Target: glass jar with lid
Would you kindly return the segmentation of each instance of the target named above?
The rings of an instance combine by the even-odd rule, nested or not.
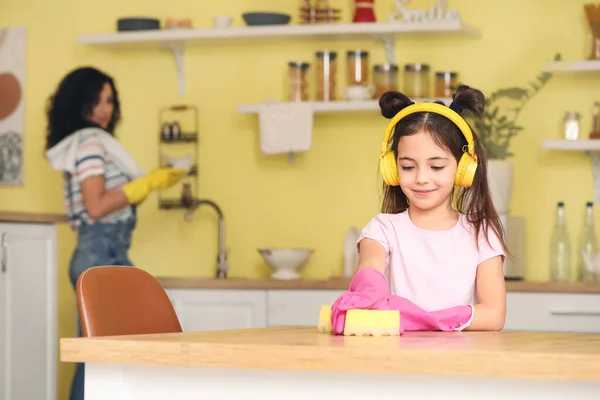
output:
[[[450,71],[439,71],[435,73],[435,97],[451,97],[455,93],[458,86],[458,73]]]
[[[324,50],[316,53],[316,63],[315,67],[316,81],[316,95],[315,97],[317,101],[335,101],[337,65],[337,53],[332,51]]]
[[[364,86],[368,86],[368,62],[369,52],[359,49],[355,49],[347,51],[347,85],[352,86],[359,85]]]
[[[403,93],[410,98],[422,98],[430,96],[430,69],[429,65],[420,63],[415,63],[411,64],[406,64],[404,68]]]
[[[379,99],[384,92],[390,91],[394,91],[398,90],[398,66],[394,64],[378,64],[373,67],[373,81],[375,89],[375,98]]]
[[[308,72],[310,65],[309,63],[301,61],[290,61],[288,64],[289,68],[288,83],[288,101],[308,101],[309,97],[308,92]]]

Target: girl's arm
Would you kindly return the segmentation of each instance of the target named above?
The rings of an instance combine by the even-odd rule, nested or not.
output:
[[[384,246],[376,240],[365,238],[359,242],[359,261],[358,270],[365,268],[371,268],[376,270],[385,275],[385,268],[386,252]]]
[[[474,306],[474,315],[471,325],[464,330],[494,331],[498,331],[503,329],[505,323],[506,311],[506,288],[503,270],[502,256],[499,255],[482,262],[477,268],[476,281],[476,290],[479,303]]]
[[[93,175],[84,179],[81,183],[81,193],[84,206],[89,216],[92,220],[96,220],[102,217],[129,205],[129,201],[122,190],[114,191],[105,191],[104,175]]]

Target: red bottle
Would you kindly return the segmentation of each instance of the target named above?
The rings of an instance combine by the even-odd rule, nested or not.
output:
[[[361,22],[376,22],[376,20],[373,8],[374,4],[374,0],[355,0],[355,13],[353,21],[354,23]]]

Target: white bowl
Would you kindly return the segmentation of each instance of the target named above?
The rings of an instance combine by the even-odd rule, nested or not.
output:
[[[258,251],[262,256],[266,263],[275,271],[270,278],[283,280],[300,279],[301,277],[297,270],[304,266],[314,251],[313,249],[303,248],[267,248],[263,249],[258,249]]]

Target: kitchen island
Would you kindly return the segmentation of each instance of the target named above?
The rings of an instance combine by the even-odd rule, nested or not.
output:
[[[278,327],[268,328],[91,338],[61,338],[61,362],[86,362],[86,400],[189,399],[306,399],[310,397],[346,399],[396,399],[483,398],[487,399],[526,398],[537,395],[545,399],[597,399],[600,392],[600,334],[520,332],[408,332],[399,337],[344,337],[320,333],[313,327]]]

